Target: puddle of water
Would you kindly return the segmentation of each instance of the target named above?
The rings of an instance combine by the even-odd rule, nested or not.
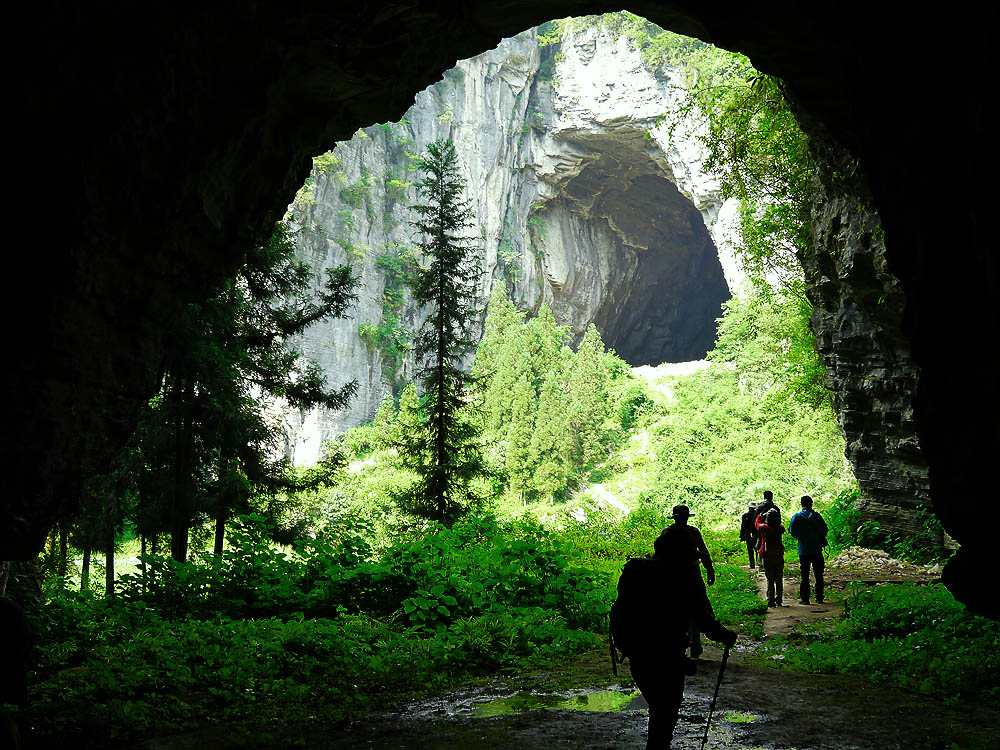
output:
[[[723,715],[724,720],[731,723],[751,723],[756,721],[762,717],[752,714],[747,714],[734,711],[726,711]]]
[[[554,709],[605,712],[616,712],[636,708],[647,708],[638,691],[627,693],[610,690],[568,696],[564,695],[523,693],[477,705],[472,712],[473,716],[481,718],[514,714],[539,709]]]

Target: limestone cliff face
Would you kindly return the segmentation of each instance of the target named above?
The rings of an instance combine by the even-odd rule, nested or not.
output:
[[[314,461],[322,442],[347,427],[368,421],[392,384],[413,378],[414,362],[406,356],[398,368],[359,336],[359,325],[386,323],[387,258],[416,245],[408,206],[417,201],[415,159],[434,139],[449,138],[456,144],[474,217],[481,276],[476,290],[484,304],[496,283],[503,283],[517,306],[531,314],[544,302],[579,337],[590,323],[596,324],[607,344],[633,365],[698,359],[712,346],[721,304],[740,280],[729,240],[736,207],[720,199],[718,180],[702,169],[703,154],[692,127],[678,127],[672,135],[657,119],[683,95],[682,75],[673,69],[650,70],[628,40],[591,27],[564,37],[560,44],[541,47],[533,30],[506,40],[494,50],[457,64],[439,83],[421,92],[401,122],[365,128],[318,160],[309,181],[289,211],[302,257],[317,269],[349,262],[361,277],[360,298],[350,320],[325,323],[312,329],[298,345],[304,354],[318,360],[334,384],[357,378],[360,392],[348,408],[338,413],[317,411],[287,417],[287,452],[299,463]],[[393,310],[404,333],[417,329],[424,315],[407,301]]]
[[[912,532],[922,521],[915,510],[932,507],[927,463],[920,446],[914,403],[921,372],[914,362],[902,327],[906,300],[899,279],[891,273],[886,256],[885,236],[880,215],[872,208],[868,192],[854,159],[819,135],[812,137],[822,186],[813,211],[814,251],[802,259],[813,310],[812,324],[826,371],[826,385],[831,389],[840,425],[845,435],[847,456],[855,469],[861,491],[859,507],[867,518],[895,531]]]

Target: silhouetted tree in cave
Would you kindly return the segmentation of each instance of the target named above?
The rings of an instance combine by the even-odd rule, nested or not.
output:
[[[143,461],[139,487],[165,495],[169,502],[158,506],[161,512],[138,513],[143,536],[169,530],[172,556],[181,562],[187,558],[188,531],[198,513],[216,520],[215,552],[221,552],[225,522],[235,513],[248,510],[252,495],[304,487],[332,471],[336,462],[331,458],[310,477],[296,477],[284,459],[276,459],[277,425],[265,416],[267,398],[279,397],[295,409],[321,405],[333,409],[342,408],[357,389],[356,381],[331,391],[316,364],[303,359],[286,341],[327,316],[341,317],[355,298],[353,290],[357,282],[349,266],[331,268],[322,291],[313,298],[311,269],[294,257],[294,246],[286,228],[279,223],[269,241],[251,250],[241,271],[226,280],[217,294],[203,304],[191,304],[172,328],[162,392],[149,404],[136,439]],[[140,498],[140,509],[150,511],[155,509]]]

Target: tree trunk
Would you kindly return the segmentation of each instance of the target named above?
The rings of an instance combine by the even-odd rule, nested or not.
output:
[[[175,387],[175,435],[174,476],[171,521],[171,556],[179,562],[185,562],[188,550],[188,537],[192,500],[188,491],[190,482],[188,461],[189,445],[188,426],[185,413],[186,408],[183,378],[178,378]]]
[[[83,555],[81,573],[81,591],[89,588],[90,566],[91,550],[88,548],[83,550]]]
[[[158,554],[158,533],[154,533],[150,540],[150,554],[154,556]],[[150,582],[155,582],[156,571],[155,567],[150,570]]]
[[[59,549],[58,572],[60,576],[65,576],[67,571],[68,545],[68,525],[63,521],[59,526]]]
[[[227,513],[221,509],[217,513],[215,521],[214,553],[217,563],[221,560],[221,556],[223,551],[226,519]]]
[[[106,573],[105,586],[106,584],[105,597],[112,600],[115,596],[115,555],[113,543],[105,554],[105,565]]]

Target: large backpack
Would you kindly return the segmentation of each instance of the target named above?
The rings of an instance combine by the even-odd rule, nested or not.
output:
[[[783,530],[779,523],[778,527],[771,527],[771,525],[763,529],[757,530],[760,535],[760,540],[758,548],[758,552],[761,557],[776,557],[784,555],[784,547],[782,538]]]
[[[615,649],[626,658],[644,643],[655,626],[652,621],[650,604],[654,597],[662,596],[662,582],[661,563],[652,558],[634,558],[627,561],[618,582],[618,595],[611,608],[609,620],[609,629],[613,663],[616,658]]]

